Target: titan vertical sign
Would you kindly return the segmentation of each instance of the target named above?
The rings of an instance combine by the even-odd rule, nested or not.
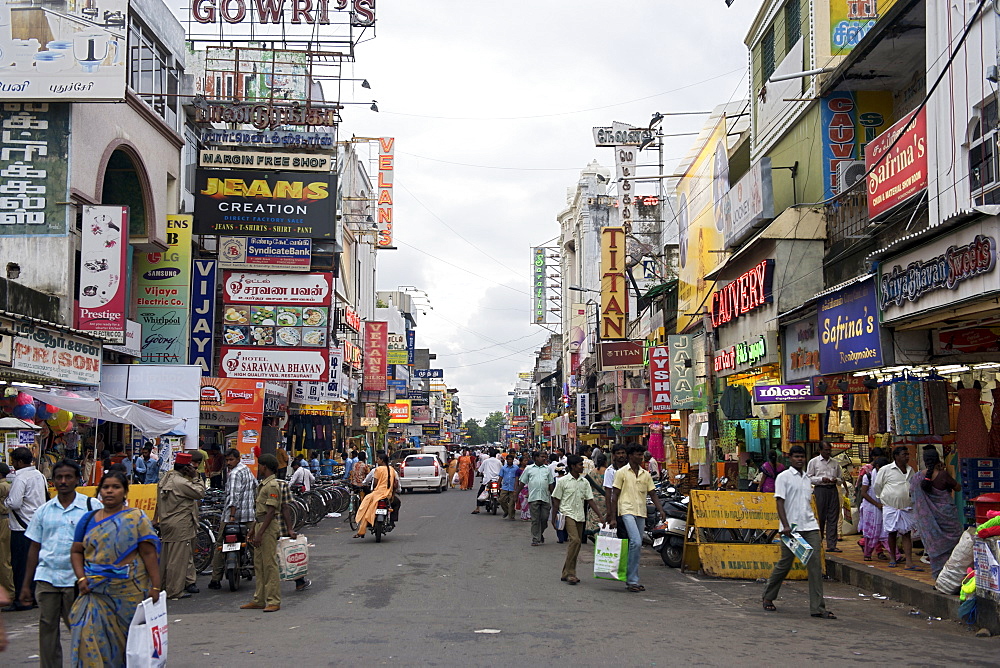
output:
[[[662,412],[668,412],[672,409],[670,389],[670,353],[669,346],[658,346],[650,349],[649,359],[650,367],[650,410],[655,413]]]
[[[383,137],[378,140],[379,147],[378,168],[378,184],[377,218],[376,222],[378,227],[377,244],[379,248],[388,248],[393,246],[393,190],[394,168],[394,137]]]
[[[215,314],[215,300],[217,269],[217,260],[195,260],[193,264],[193,273],[191,329],[189,353],[189,364],[202,366],[202,376],[211,376],[213,367],[213,345]]]
[[[532,251],[532,272],[533,276],[532,291],[533,314],[532,319],[533,324],[545,324],[547,320],[546,295],[547,284],[546,269],[546,249],[542,247],[534,247]]]
[[[624,227],[606,227],[601,229],[601,311],[600,334],[601,339],[609,340],[626,338],[627,309],[627,287],[625,274],[626,260],[626,236]]]

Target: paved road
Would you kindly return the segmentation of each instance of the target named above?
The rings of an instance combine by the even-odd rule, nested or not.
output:
[[[300,594],[284,583],[282,611],[271,614],[237,610],[251,592],[209,591],[201,581],[202,594],[169,605],[171,666],[247,666],[398,665],[455,666],[525,665],[644,666],[688,664],[764,666],[778,664],[840,665],[854,663],[939,665],[943,656],[952,664],[996,665],[1000,640],[978,639],[959,625],[910,615],[910,608],[858,595],[859,589],[828,582],[828,605],[841,619],[830,621],[809,618],[805,583],[788,584],[777,602],[779,613],[764,613],[760,607],[761,584],[694,578],[663,566],[655,552],[645,550],[641,576],[647,592],[630,595],[622,584],[585,577],[593,556],[581,555],[581,585],[569,586],[559,580],[564,551],[551,531],[544,546],[531,548],[527,522],[502,522],[498,516],[471,516],[472,493],[455,491],[404,495],[402,523],[381,543],[351,540],[349,527],[331,518],[309,531],[313,588]],[[4,615],[14,640],[2,659],[3,665],[30,665],[37,648],[33,612]],[[490,628],[500,633],[476,633]]]

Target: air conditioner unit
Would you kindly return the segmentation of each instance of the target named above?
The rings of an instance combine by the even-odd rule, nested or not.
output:
[[[845,193],[848,190],[864,177],[866,170],[864,161],[845,161],[838,163],[836,172],[837,180],[837,194]]]

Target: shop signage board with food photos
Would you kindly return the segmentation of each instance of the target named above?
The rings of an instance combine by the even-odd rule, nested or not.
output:
[[[227,348],[256,350],[263,348],[283,349],[290,353],[294,351],[325,352],[329,345],[330,319],[330,302],[332,291],[332,276],[328,273],[293,274],[234,272],[226,271],[223,280],[223,343]],[[282,358],[294,363],[295,356],[282,355]],[[298,380],[326,380],[324,370],[324,378],[302,378]],[[292,380],[284,376],[281,380]]]

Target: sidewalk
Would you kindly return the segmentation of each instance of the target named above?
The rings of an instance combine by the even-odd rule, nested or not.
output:
[[[960,621],[958,596],[948,596],[933,588],[934,584],[929,565],[919,562],[919,557],[915,557],[916,563],[924,571],[906,571],[902,562],[897,568],[888,568],[888,561],[881,561],[875,558],[870,562],[863,561],[863,553],[856,543],[857,536],[849,536],[839,542],[842,553],[826,554],[826,573],[837,580],[871,592],[883,595],[912,606],[925,615]]]

